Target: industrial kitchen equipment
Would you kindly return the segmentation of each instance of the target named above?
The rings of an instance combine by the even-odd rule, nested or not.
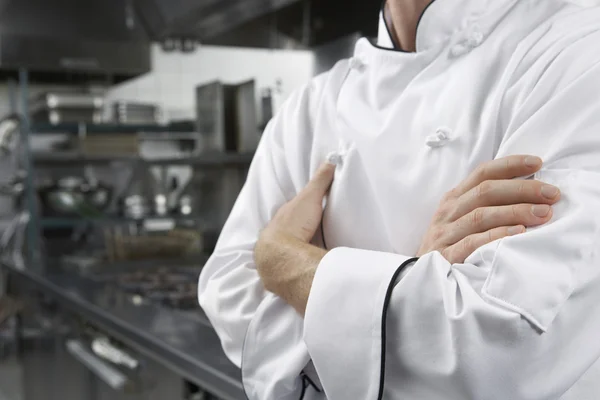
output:
[[[201,141],[200,148],[204,151],[237,152],[243,153],[255,151],[261,138],[257,120],[257,116],[255,92],[255,81],[251,80],[237,85],[229,85],[216,81],[196,88],[196,104],[197,128],[201,135]]]
[[[33,100],[30,109],[30,114],[33,121],[39,123],[49,123],[54,125],[62,123],[74,122],[101,123],[104,119],[104,100],[102,96],[95,95],[88,93],[68,93],[48,92],[43,93]]]
[[[158,106],[154,104],[148,104],[124,101],[119,101],[113,104],[113,117],[116,122],[122,124],[134,124],[147,125],[160,123],[162,119],[162,115]]]

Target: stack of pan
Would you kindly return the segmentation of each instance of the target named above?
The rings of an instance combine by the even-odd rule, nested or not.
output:
[[[149,125],[159,123],[161,118],[160,111],[157,105],[122,101],[118,101],[113,106],[113,114],[117,123],[124,124],[130,124]]]
[[[31,113],[31,118],[34,123],[48,123],[54,125],[65,123],[99,123],[103,122],[104,112],[104,97],[87,93],[75,93],[45,92],[33,99],[30,107]]]

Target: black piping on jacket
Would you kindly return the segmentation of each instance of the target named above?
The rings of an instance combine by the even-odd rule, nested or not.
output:
[[[387,326],[387,318],[388,310],[394,288],[395,288],[397,280],[403,270],[413,263],[419,260],[417,258],[412,258],[400,265],[392,277],[387,290],[383,306],[381,328],[381,360],[380,377],[379,392],[377,400],[383,400],[385,381],[386,355],[386,346],[387,336],[386,332]]]

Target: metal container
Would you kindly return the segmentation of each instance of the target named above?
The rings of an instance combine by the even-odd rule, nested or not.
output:
[[[161,120],[161,111],[157,105],[122,101],[120,101],[113,104],[113,115],[116,122],[123,124],[158,124]]]
[[[102,110],[81,108],[79,109],[41,109],[32,113],[31,118],[34,123],[46,123],[54,125],[65,123],[77,123],[81,122],[98,124],[104,122],[104,114]]]
[[[258,125],[255,92],[255,83],[253,80],[236,85],[227,85],[220,82],[213,82],[196,88],[196,109],[197,129],[201,136],[199,148],[203,151],[236,152],[251,152],[255,150],[260,139],[260,135]]]
[[[102,96],[95,95],[88,93],[69,93],[47,92],[41,94],[33,100],[30,108],[30,112],[32,120],[37,123],[47,123],[55,125],[63,123],[75,122],[100,123],[104,121],[104,100]]]
[[[103,109],[105,102],[104,97],[87,93],[67,93],[47,92],[41,94],[33,100],[30,109],[34,111],[42,109]]]

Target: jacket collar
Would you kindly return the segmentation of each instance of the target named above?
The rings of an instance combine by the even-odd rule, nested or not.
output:
[[[458,31],[466,28],[471,24],[475,23],[486,10],[490,0],[433,0],[426,8],[422,14],[418,23],[417,28],[416,44],[417,52],[421,52],[449,39],[452,34]],[[379,16],[378,46],[385,48],[391,49],[395,48],[393,41],[383,15],[383,6]],[[496,0],[498,3],[502,0]]]

